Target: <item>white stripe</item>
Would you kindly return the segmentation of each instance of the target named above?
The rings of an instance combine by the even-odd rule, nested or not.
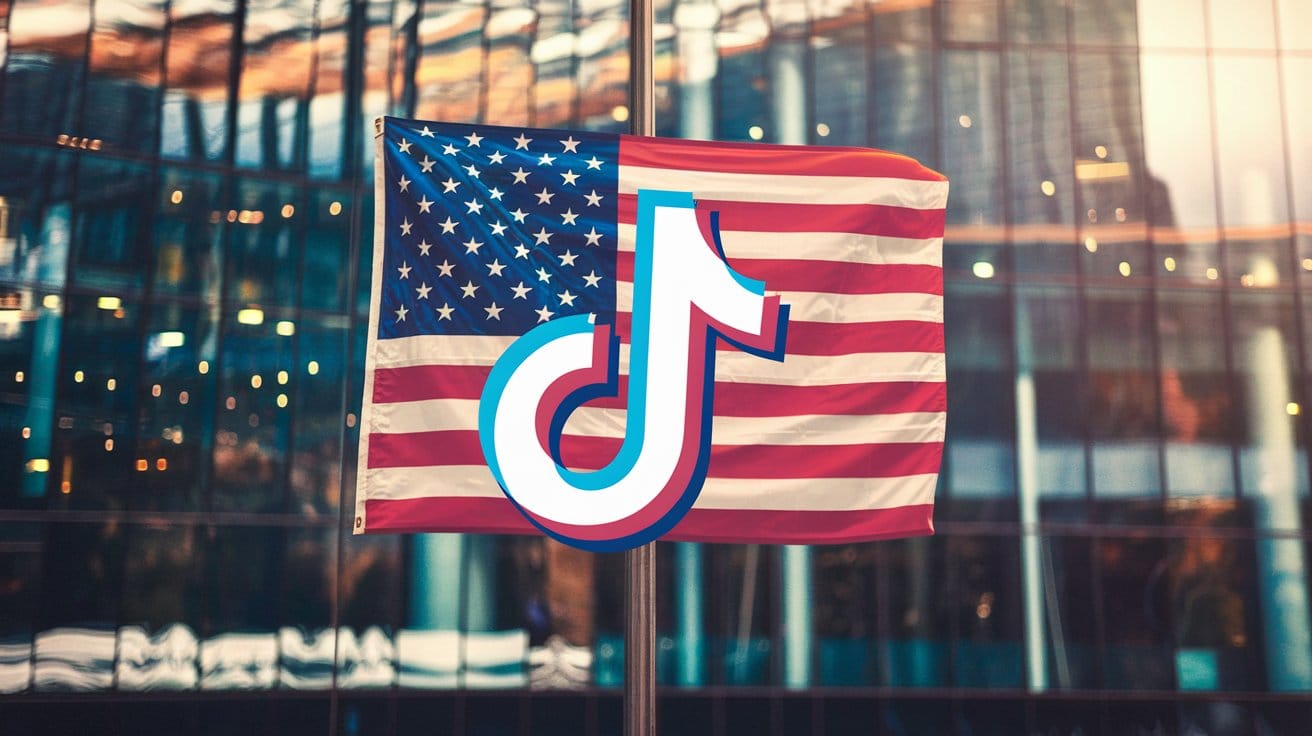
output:
[[[727,201],[834,204],[875,204],[921,209],[941,209],[945,207],[948,190],[948,182],[879,177],[786,175],[780,174],[753,174],[707,171],[693,171],[625,165],[619,168],[619,193],[636,194],[639,189],[658,189],[688,192],[689,183],[693,183],[693,197]]]
[[[847,511],[890,508],[932,503],[937,480],[935,473],[886,478],[778,479],[730,479],[708,478],[694,507],[698,509]],[[371,500],[404,500],[426,498],[504,498],[502,491],[484,466],[448,466],[442,467],[370,469],[363,471],[364,493]],[[440,491],[435,484],[440,481],[442,485]]]
[[[872,235],[826,232],[759,232],[722,230],[720,235],[725,254],[731,259],[785,259],[805,261],[829,261],[881,265],[890,264],[928,265],[942,266],[942,238],[914,239]],[[619,250],[633,253],[637,225],[619,224]]]
[[[715,445],[837,445],[874,443],[943,442],[946,416],[940,412],[867,415],[793,415],[766,417],[714,417],[711,438]],[[442,399],[374,405],[374,431],[384,433],[403,433],[448,430],[477,431],[479,401],[471,399]],[[572,413],[564,428],[564,434],[575,436],[623,438],[626,426],[626,411],[622,409],[583,407]]]
[[[491,366],[516,338],[512,336],[452,335],[423,335],[410,337],[378,340],[375,352],[375,362],[377,368],[389,368],[435,364],[469,366]]]
[[[941,323],[943,319],[943,298],[938,295],[919,293],[839,294],[770,290],[767,283],[767,295],[779,294],[782,302],[790,306],[789,321],[831,323],[862,323],[900,321],[915,321]],[[633,298],[633,286],[631,282],[616,283],[617,305],[631,307]]]

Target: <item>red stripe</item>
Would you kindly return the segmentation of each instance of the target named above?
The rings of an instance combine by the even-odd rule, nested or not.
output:
[[[733,269],[743,276],[765,282],[767,289],[773,291],[821,291],[829,293],[844,294],[924,293],[943,295],[943,276],[941,267],[924,264],[872,264],[809,260],[731,258],[727,261]],[[632,283],[634,276],[634,252],[626,251],[617,254],[617,281]]]
[[[924,210],[883,205],[792,203],[766,203],[697,199],[697,209],[720,212],[719,226],[722,231],[792,233],[830,232],[921,239],[942,237],[944,230],[944,209]],[[618,221],[623,224],[635,224],[637,197],[632,194],[619,194],[617,206]]]
[[[883,509],[843,511],[805,511],[692,509],[663,540],[732,543],[833,544],[933,534],[932,503]],[[502,534],[538,534],[537,530],[504,498],[429,497],[403,500],[365,500],[366,533],[459,532]]]
[[[856,353],[907,352],[944,352],[943,324],[937,322],[897,321],[866,323],[825,323],[790,321],[787,328],[786,355],[803,356],[835,356]],[[626,338],[631,334],[631,314],[618,313],[616,333]]]
[[[714,403],[716,416],[745,417],[766,417],[805,414],[867,415],[881,413],[946,412],[946,385],[941,382],[897,382],[859,383],[813,386],[771,385],[721,382],[715,386]],[[490,367],[423,366],[417,367],[378,369],[375,373],[375,403],[384,403],[439,399],[479,399]],[[627,403],[627,376],[620,376],[620,395],[590,402],[586,405],[624,409]],[[454,370],[455,381],[445,381],[446,372]]]
[[[620,165],[734,173],[810,176],[851,176],[867,178],[885,177],[929,181],[946,181],[946,177],[903,155],[872,149],[852,147],[824,147],[737,143],[664,139],[622,135],[620,146]]]
[[[821,478],[894,477],[938,472],[942,453],[942,442],[833,445],[713,445],[707,477],[726,478]],[[449,430],[397,434],[377,433],[370,435],[368,468],[427,467],[439,468],[445,465],[481,465],[485,463],[477,430]],[[569,467],[580,470],[598,469],[610,462],[618,452],[622,441],[618,438],[567,435],[561,438],[561,457]]]

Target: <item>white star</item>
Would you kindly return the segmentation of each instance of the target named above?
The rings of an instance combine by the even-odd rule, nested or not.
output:
[[[598,284],[602,277],[597,275],[594,270],[587,275],[583,277],[586,282],[586,287],[598,287]]]
[[[577,146],[580,142],[573,139],[571,134],[567,140],[558,141],[564,146],[564,152],[568,152],[577,153]]]
[[[445,144],[443,147],[443,154],[448,155],[454,156],[458,154],[458,149],[454,145],[450,144]]]
[[[544,305],[541,309],[534,310],[536,314],[538,314],[539,318],[538,322],[546,322],[555,314]]]
[[[417,288],[416,290],[418,294],[418,299],[426,300],[430,291],[433,289],[430,287],[426,283],[421,283],[421,287]]]
[[[522,132],[521,134],[513,139],[516,143],[516,150],[527,150],[529,144],[534,139],[526,138]]]
[[[550,244],[550,238],[553,233],[548,233],[543,226],[538,232],[533,234],[535,238],[535,245],[540,244]]]
[[[449,303],[444,302],[443,306],[436,310],[439,314],[439,321],[444,319],[450,321],[451,319],[451,314],[454,310],[454,308],[449,307]]]
[[[596,193],[594,188],[589,195],[585,195],[585,197],[588,201],[588,206],[595,206],[599,207],[603,196]]]
[[[402,223],[400,225],[401,230],[403,235],[410,235],[413,224],[408,221],[408,218],[404,218]]]
[[[573,185],[579,176],[579,175],[574,173],[572,170],[568,170],[568,171],[562,174],[563,179],[565,184]]]
[[[575,265],[575,261],[579,256],[571,253],[568,249],[565,253],[559,256],[562,266],[571,266]]]
[[[499,152],[495,152],[489,157],[489,161],[496,164],[500,164],[505,159],[505,155]]]
[[[559,295],[562,305],[573,306],[573,302],[578,297],[567,290]]]
[[[515,179],[513,184],[526,183],[526,180],[530,172],[524,171],[521,165],[515,172],[511,172]]]
[[[518,208],[510,213],[512,217],[515,221],[520,223],[524,223],[527,213]]]
[[[409,267],[407,263],[403,262],[402,266],[397,268],[400,275],[400,279],[408,279],[409,274],[413,267]]]
[[[433,132],[429,128],[426,124],[420,132],[420,135],[424,137],[435,137]]]
[[[549,204],[551,200],[555,195],[551,193],[544,187],[543,190],[535,195],[538,199],[538,204]]]
[[[425,157],[421,160],[420,164],[421,168],[424,173],[430,173],[433,167],[436,162],[429,159],[426,154]]]
[[[547,165],[549,166],[553,164],[555,157],[544,153],[539,159],[538,166]]]
[[[535,272],[540,282],[549,283],[551,278],[551,274],[541,267]]]
[[[515,258],[522,258],[527,260],[530,253],[530,250],[521,244],[516,244],[515,249]]]
[[[568,209],[562,215],[563,224],[575,225],[578,215],[572,212],[572,209]]]
[[[494,187],[489,190],[489,197],[494,200],[501,201],[504,194],[498,188]]]
[[[517,286],[511,288],[514,293],[514,299],[527,299],[527,294],[531,291],[531,287],[527,287],[521,280]]]
[[[463,167],[471,177],[475,178],[480,178],[480,172],[473,164]]]
[[[600,170],[603,162],[594,156],[586,161],[590,170]]]
[[[398,145],[398,150],[402,153],[409,153],[409,150],[412,145],[411,143],[404,139],[402,139]]]
[[[483,308],[489,315],[484,319],[495,319],[500,321],[500,313],[505,308],[498,307],[495,302],[492,302],[491,306]]]
[[[499,263],[499,259],[494,259],[493,263],[486,264],[489,270],[489,276],[495,275],[497,276],[501,276],[503,270],[507,267],[504,265]]]
[[[421,241],[418,245],[421,255],[426,256],[428,255],[432,245],[425,240],[421,240]]]
[[[475,199],[464,203],[467,208],[467,214],[474,213],[481,214],[481,210],[484,205]]]
[[[408,187],[411,181],[407,179],[403,174],[398,182],[399,191],[404,192],[408,191]]]
[[[595,227],[592,227],[589,233],[584,234],[587,240],[586,246],[598,246],[602,235],[596,231]]]
[[[420,200],[416,203],[422,213],[429,213],[431,207],[434,202],[427,199],[426,195],[423,195]]]
[[[405,321],[407,314],[409,310],[403,305],[398,309],[394,311],[397,316],[396,322],[401,322]]]
[[[462,298],[473,298],[476,292],[479,287],[468,280],[465,286],[460,287],[463,293]]]
[[[480,144],[483,137],[479,136],[475,131],[469,135],[464,136],[468,142],[467,146],[477,147],[481,147]]]
[[[507,228],[504,224],[498,222],[491,225],[492,234],[498,236],[502,235]]]
[[[477,241],[472,237],[467,241],[461,244],[466,247],[466,252],[477,254],[478,250],[485,244],[483,242]]]
[[[442,229],[444,234],[448,234],[453,233],[458,223],[451,220],[452,219],[448,216],[444,221],[438,224]]]
[[[440,272],[438,277],[453,277],[452,271],[455,266],[445,259],[439,267]]]
[[[448,177],[448,179],[440,183],[444,186],[444,193],[448,193],[455,192],[460,185],[460,182],[456,181],[452,178]]]

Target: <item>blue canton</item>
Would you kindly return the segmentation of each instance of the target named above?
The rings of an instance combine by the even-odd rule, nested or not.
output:
[[[619,137],[612,134],[413,121],[386,117],[383,131],[385,214],[378,337],[382,339],[423,335],[518,335],[559,315],[593,314],[601,323],[614,321],[618,197],[617,188]]]

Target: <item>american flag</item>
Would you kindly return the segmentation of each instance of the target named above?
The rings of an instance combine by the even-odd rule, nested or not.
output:
[[[730,266],[791,305],[785,360],[773,363],[720,344],[716,357],[711,457],[705,485],[690,512],[663,538],[713,542],[836,543],[932,533],[932,508],[944,439],[946,399],[941,258],[947,183],[944,177],[903,156],[869,149],[701,142],[584,132],[382,119],[377,139],[375,247],[356,507],[356,532],[538,533],[504,495],[484,461],[478,434],[478,404],[490,367],[516,337],[543,321],[587,313],[627,336],[632,298],[636,202],[640,188],[692,192],[699,209],[718,211],[723,250]],[[624,434],[627,385],[622,365],[619,396],[591,401],[571,414],[560,446],[569,467],[597,469],[613,457]]]

